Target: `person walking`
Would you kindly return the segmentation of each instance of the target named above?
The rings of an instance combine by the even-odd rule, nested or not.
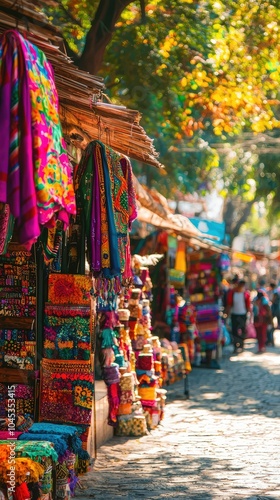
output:
[[[246,284],[245,280],[241,279],[233,289],[228,292],[227,301],[227,310],[231,317],[231,333],[234,346],[234,353],[242,352],[244,347],[244,342],[246,334],[246,325],[247,315],[250,311],[251,307],[250,292],[244,288]]]
[[[279,289],[276,284],[275,282],[271,282],[269,288],[267,292],[267,294],[269,298],[272,316],[272,320],[271,325],[268,325],[267,332],[267,343],[266,341],[267,346],[273,346],[274,348],[274,331],[275,329],[274,324],[274,319],[278,320],[277,321],[277,328],[279,328],[280,322],[280,296]]]
[[[254,324],[256,330],[258,345],[258,353],[262,353],[266,351],[267,331],[268,327],[272,322],[272,315],[268,297],[263,290],[259,290],[253,304]]]

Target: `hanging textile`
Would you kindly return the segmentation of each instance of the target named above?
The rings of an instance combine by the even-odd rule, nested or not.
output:
[[[178,271],[182,271],[182,272],[186,273],[187,269],[186,260],[186,245],[185,241],[180,240],[179,242],[178,240],[177,250],[174,269]]]
[[[55,85],[53,70],[44,53],[15,30],[5,32],[0,38],[0,134],[1,138],[0,151],[1,162],[0,167],[0,202],[8,204],[15,220],[20,242],[30,248],[40,234],[42,226],[53,227],[56,220],[61,220],[66,228],[69,222],[69,215],[76,212],[74,191],[71,179],[71,169],[63,139],[58,110],[58,97]]]
[[[113,290],[118,291],[121,281],[131,280],[130,251],[128,231],[137,215],[136,206],[136,199],[132,181],[132,171],[130,161],[125,157],[114,151],[99,141],[92,141],[87,147],[75,174],[74,185],[77,192],[77,206],[82,209],[84,216],[84,226],[87,239],[88,257],[91,269],[97,281],[96,288],[96,293],[100,295],[105,294]]]
[[[13,233],[14,223],[14,218],[11,214],[10,212],[10,208],[8,204],[1,204],[0,202],[0,255],[5,253],[7,252],[8,244],[11,239]]]
[[[42,359],[42,366],[41,404],[40,413],[40,420],[47,422],[58,422],[72,424],[90,425],[93,393],[93,377],[90,362],[82,360],[56,360]]]

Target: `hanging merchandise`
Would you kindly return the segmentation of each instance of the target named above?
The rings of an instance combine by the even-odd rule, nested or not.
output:
[[[191,370],[191,364],[194,360],[195,352],[195,340],[198,336],[198,332],[196,324],[196,314],[195,307],[181,297],[180,296],[177,298],[178,308],[178,318],[180,337],[180,341],[179,346],[183,351],[183,358],[185,362],[185,370],[188,374]]]
[[[179,309],[177,301],[177,293],[174,287],[170,285],[169,293],[170,291],[170,302],[169,307],[166,312],[166,321],[168,325],[170,328],[170,337],[171,341],[174,341],[178,343],[180,340],[179,316]]]
[[[44,53],[15,30],[5,32],[0,38],[1,65],[0,70],[1,93],[0,110],[1,119],[0,126],[1,143],[0,150],[1,163],[0,170],[0,202],[8,204],[14,218],[20,242],[30,249],[41,233],[41,227],[54,226],[56,220],[62,220],[65,229],[69,223],[69,215],[76,213],[75,197],[71,177],[71,168],[63,140],[58,110],[58,98],[54,78],[53,70]]]
[[[223,335],[220,318],[219,291],[219,283],[221,279],[220,257],[206,252],[201,251],[199,254],[195,253],[191,256],[190,272],[188,277],[189,281],[189,287],[190,299],[196,310],[196,321],[198,332],[198,336],[195,342],[196,351],[194,364],[205,366],[209,368],[220,368],[217,361],[218,349]]]
[[[36,269],[33,255],[24,249],[19,250],[18,245],[9,245],[5,255],[0,255],[0,378],[1,382],[0,387],[0,430],[8,431],[8,420],[7,416],[8,400],[8,386],[13,385],[13,392],[16,416],[15,423],[15,430],[20,432],[28,430],[34,420],[35,407],[36,363],[36,339],[35,326],[36,304]]]
[[[223,253],[220,255],[219,262],[219,266],[222,272],[227,271],[228,271],[231,265],[231,261],[229,255],[225,253]]]
[[[41,404],[40,417],[43,421],[90,425],[93,390],[93,378],[90,365],[88,361],[72,360],[52,360],[42,359],[42,366]]]
[[[186,273],[187,269],[186,260],[186,245],[185,241],[181,240],[179,240],[177,246],[177,251],[175,260],[175,264],[174,268],[178,271],[183,271],[181,272]]]
[[[50,274],[48,282],[48,302],[54,305],[71,305],[71,308],[69,307],[69,315],[75,316],[75,305],[82,306],[89,306],[90,300],[90,294],[92,286],[92,281],[89,276],[64,274]]]
[[[56,467],[56,492],[57,498],[65,498],[68,489],[74,492],[78,480],[76,474],[87,472],[90,464],[90,457],[87,451],[87,440],[91,423],[94,385],[92,363],[92,316],[90,292],[93,280],[88,276],[57,274],[50,274],[48,281],[48,301],[45,305],[43,340],[43,358],[41,362],[41,375],[39,423],[32,426],[28,434],[20,436],[20,440],[41,441],[50,440],[58,454],[58,463]],[[75,465],[75,471],[71,465],[74,459]]]
[[[7,204],[0,203],[0,255],[4,254],[6,253],[8,248],[8,244],[12,237],[14,226],[14,218],[11,213],[9,205]]]
[[[130,248],[128,233],[137,214],[135,194],[132,182],[132,171],[129,159],[115,152],[99,141],[92,141],[87,147],[75,173],[74,183],[77,194],[77,205],[83,209],[85,233],[87,240],[87,252],[89,264],[95,278],[95,293],[104,297],[109,293],[120,291],[121,282],[126,283],[131,281]]]

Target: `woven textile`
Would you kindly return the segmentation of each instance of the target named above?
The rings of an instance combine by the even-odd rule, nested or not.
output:
[[[60,308],[46,306],[45,310],[44,327],[44,357],[50,359],[74,359],[89,360],[91,348],[90,339],[90,331],[91,327],[90,320],[90,308],[75,308],[76,315],[72,316],[72,308],[67,306]],[[60,314],[56,315],[56,311]]]
[[[77,193],[77,201],[79,208],[82,208],[85,219],[85,228],[88,241],[88,257],[91,268],[98,280],[95,289],[97,296],[112,290],[111,285],[107,288],[106,281],[110,280],[113,284],[113,288],[118,291],[120,277],[125,280],[131,278],[129,243],[128,233],[132,222],[136,217],[136,200],[132,182],[132,170],[129,160],[114,151],[99,141],[92,141],[85,150],[76,172],[74,182]]]
[[[8,245],[13,233],[14,223],[14,218],[11,214],[10,212],[10,208],[8,204],[3,204],[2,208],[0,203],[0,255],[6,253]]]
[[[58,458],[58,455],[53,447],[52,443],[46,441],[44,442],[24,441],[15,441],[15,451],[17,457],[28,457],[44,466],[46,463],[50,463],[48,459],[52,460],[56,462]],[[7,445],[7,441],[0,441],[0,458],[5,456],[5,452],[9,453],[11,448]]]
[[[42,366],[41,404],[40,413],[40,420],[42,421],[81,424],[89,425],[91,418],[91,412],[93,393],[93,376],[90,363],[86,361],[73,360],[69,361],[42,359]]]
[[[80,275],[58,274],[52,274],[49,276],[48,291],[48,298],[49,302],[58,305],[71,305],[69,304],[84,306],[90,306],[90,291],[92,287],[92,279],[88,276]]]
[[[0,171],[0,202],[8,203],[17,225],[20,242],[30,248],[41,232],[41,226],[54,225],[56,219],[61,219],[67,228],[69,221],[69,214],[75,214],[76,210],[73,186],[71,179],[71,168],[63,141],[58,109],[58,99],[52,67],[41,50],[27,40],[14,29],[4,33],[0,38],[0,54],[1,58],[0,75],[1,88],[0,111],[1,118],[0,129],[1,140],[0,153],[1,160]]]

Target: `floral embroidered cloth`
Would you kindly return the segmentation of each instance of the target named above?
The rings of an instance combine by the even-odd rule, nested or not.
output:
[[[1,138],[0,151],[0,202],[9,204],[12,215],[14,216],[19,235],[20,242],[30,248],[40,234],[42,226],[52,227],[57,219],[61,220],[66,228],[69,221],[69,214],[76,214],[75,198],[71,176],[71,168],[63,140],[58,111],[58,99],[52,67],[41,50],[27,40],[14,29],[4,33],[0,38],[0,134]]]

